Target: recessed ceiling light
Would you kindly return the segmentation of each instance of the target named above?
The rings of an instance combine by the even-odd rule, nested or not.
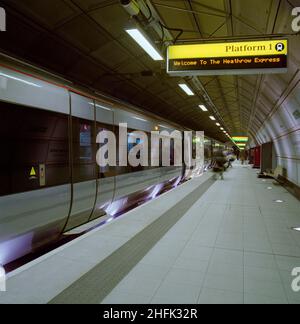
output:
[[[185,84],[179,84],[179,86],[186,94],[190,96],[194,96],[195,95],[193,91]]]
[[[214,116],[209,116],[210,119],[214,121],[216,120]]]
[[[275,200],[274,201],[274,202],[279,203],[284,203],[284,201],[279,199]]]
[[[270,187],[267,187],[268,190],[272,190],[274,188]]]
[[[199,105],[199,106],[202,110],[202,111],[206,112],[209,110],[203,105]]]
[[[215,124],[218,126],[220,126],[220,124],[218,123]]]
[[[222,130],[224,130],[224,128],[222,127],[219,128]]]

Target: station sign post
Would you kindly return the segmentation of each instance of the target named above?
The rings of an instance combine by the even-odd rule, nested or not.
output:
[[[288,66],[288,39],[281,39],[280,40],[254,41],[213,43],[186,45],[172,45],[168,47],[167,54],[167,73],[174,76],[213,75],[228,75],[251,74],[286,73]]]

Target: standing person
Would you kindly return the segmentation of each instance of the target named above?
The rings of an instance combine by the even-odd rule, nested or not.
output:
[[[240,156],[241,164],[244,165],[245,161],[245,152],[243,149],[240,154]]]
[[[232,163],[236,160],[235,159],[234,155],[230,155],[228,158],[228,168],[231,167],[229,168],[233,168],[233,167]]]
[[[248,164],[249,162],[249,151],[247,151],[249,150],[245,151],[245,159],[247,162]]]
[[[216,156],[214,160],[214,164],[213,171],[215,174],[215,178],[217,181],[217,176],[219,175],[222,181],[223,179],[224,181],[224,176],[223,176],[225,169],[225,165],[227,161],[222,151],[219,151]]]

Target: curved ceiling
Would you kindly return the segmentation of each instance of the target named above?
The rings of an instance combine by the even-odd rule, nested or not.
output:
[[[2,50],[60,74],[79,83],[107,93],[195,130],[205,130],[206,134],[222,141],[226,141],[226,137],[214,123],[197,106],[205,100],[211,100],[208,106],[229,133],[233,135],[249,134],[254,138],[263,124],[278,102],[291,86],[300,65],[299,56],[299,36],[290,36],[290,57],[288,74],[270,75],[201,77],[186,80],[193,88],[197,95],[193,97],[187,97],[178,87],[179,78],[167,76],[164,64],[152,61],[129,37],[124,30],[130,16],[120,4],[119,0],[6,0],[0,2],[7,12],[7,32],[1,34],[1,46]],[[245,37],[260,38],[278,34],[292,34],[291,25],[292,20],[291,11],[294,6],[300,6],[300,1],[283,0],[152,0],[148,3],[162,23],[170,28],[183,29],[178,42],[198,40],[200,42],[229,38]],[[169,30],[173,39],[178,35],[178,31]],[[151,28],[147,28],[149,34],[159,40]]]

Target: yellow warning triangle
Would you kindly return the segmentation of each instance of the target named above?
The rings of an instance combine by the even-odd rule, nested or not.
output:
[[[34,167],[32,167],[30,174],[31,178],[33,176],[36,176],[36,173]]]

